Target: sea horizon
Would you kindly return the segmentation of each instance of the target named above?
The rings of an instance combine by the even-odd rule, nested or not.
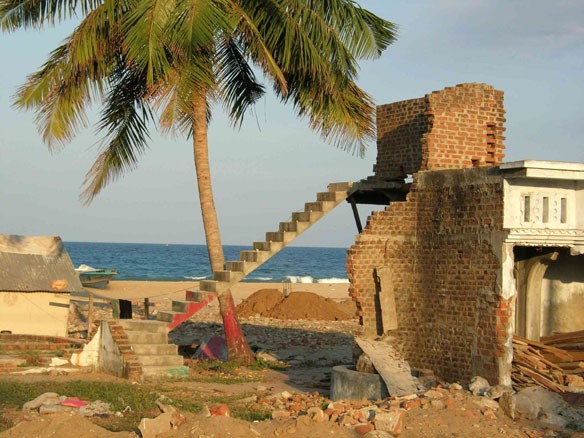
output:
[[[104,268],[115,269],[119,272],[113,280],[152,281],[197,281],[211,278],[211,271],[208,259],[206,244],[105,242],[91,242],[63,241],[75,268],[82,264],[100,269]],[[348,283],[346,272],[346,248],[287,246],[277,254],[245,278],[243,282],[336,283]],[[226,260],[239,260],[239,251],[249,250],[252,246],[236,245],[223,245]]]

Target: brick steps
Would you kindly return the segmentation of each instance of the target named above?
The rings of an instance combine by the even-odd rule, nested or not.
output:
[[[265,241],[253,243],[252,250],[241,251],[239,260],[226,262],[224,270],[213,272],[212,279],[201,281],[199,285],[200,291],[187,291],[186,300],[173,302],[171,311],[160,311],[157,316],[158,320],[166,322],[168,330],[172,330],[202,309],[218,295],[228,290],[235,284],[248,275],[276,254],[347,198],[348,191],[353,183],[330,183],[326,192],[317,193],[316,201],[306,203],[303,211],[293,212],[290,221],[280,222],[277,231],[267,232]]]
[[[124,360],[127,372],[127,377],[134,380],[141,380],[153,378],[161,378],[188,374],[188,368],[183,365],[183,358],[178,353],[176,345],[168,343],[168,337],[166,324],[159,321],[117,320],[109,322],[110,330]]]

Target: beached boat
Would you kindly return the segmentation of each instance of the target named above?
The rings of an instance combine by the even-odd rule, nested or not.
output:
[[[87,265],[81,265],[75,269],[79,276],[81,282],[84,287],[90,287],[95,288],[104,289],[112,278],[117,275],[117,271],[113,269],[97,269]]]

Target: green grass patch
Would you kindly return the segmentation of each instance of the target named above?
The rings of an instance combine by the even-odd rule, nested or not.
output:
[[[248,366],[249,369],[254,370],[262,370],[266,369],[283,370],[288,368],[287,364],[282,364],[272,363],[260,358],[256,358],[256,362],[255,363]]]
[[[236,418],[250,422],[259,421],[264,421],[272,418],[271,415],[271,410],[264,409],[260,410],[256,410],[241,406],[230,406],[230,417]]]
[[[155,402],[159,395],[144,388],[135,385],[96,381],[42,382],[28,383],[2,380],[0,384],[0,407],[12,407],[20,409],[23,404],[46,392],[53,392],[71,397],[76,397],[89,402],[100,400],[111,404],[113,412],[122,411],[129,406],[130,410],[124,417],[92,418],[95,423],[109,430],[116,431],[133,430],[138,424],[142,417],[153,417],[159,413]]]

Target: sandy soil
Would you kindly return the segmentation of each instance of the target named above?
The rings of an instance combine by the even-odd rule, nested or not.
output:
[[[87,292],[92,292],[94,296],[112,299],[142,300],[148,297],[152,302],[160,303],[177,299],[183,299],[186,290],[198,290],[199,282],[194,281],[190,282],[186,281],[173,282],[159,281],[111,281],[105,289],[86,288]],[[234,297],[236,305],[260,289],[277,289],[281,291],[287,286],[290,292],[301,291],[315,293],[323,297],[339,300],[349,298],[348,292],[349,284],[345,283],[326,284],[312,283],[289,283],[285,285],[281,283],[265,283],[241,282],[232,287],[231,291]]]
[[[363,436],[351,427],[342,426],[327,416],[323,421],[316,421],[308,416],[298,416],[297,409],[306,409],[312,397],[319,397],[317,406],[323,406],[321,398],[328,394],[330,366],[351,360],[353,338],[358,322],[354,319],[343,321],[286,320],[257,316],[242,318],[244,331],[249,342],[258,351],[266,351],[290,366],[282,371],[270,370],[257,371],[241,370],[244,374],[254,374],[252,381],[239,384],[225,384],[197,381],[169,383],[159,386],[155,383],[148,384],[155,391],[180,391],[206,399],[212,404],[217,396],[249,399],[249,395],[255,393],[257,402],[248,402],[250,408],[264,400],[261,407],[287,413],[285,417],[258,423],[251,423],[232,418],[193,415],[185,412],[186,421],[178,429],[159,435],[166,437],[196,437],[203,438],[267,436],[319,438],[325,436],[356,437]],[[430,437],[453,437],[472,438],[502,436],[519,438],[566,437],[581,438],[582,434],[556,430],[541,424],[509,420],[499,409],[489,415],[477,404],[480,400],[465,391],[447,392],[443,403],[439,400],[428,400],[425,404],[415,400],[408,406],[402,406],[405,411],[400,437],[407,438]],[[30,416],[15,412],[17,426],[0,434],[1,438],[27,436],[77,438],[82,430],[84,436],[107,437],[121,436],[136,437],[132,432],[112,433],[93,424],[91,420],[68,414],[58,414]],[[92,290],[105,299],[122,298],[139,302],[147,297],[156,305],[154,311],[169,308],[172,299],[182,299],[186,289],[196,289],[197,282],[148,282],[116,281],[103,291]],[[180,339],[186,340],[190,343],[215,332],[222,333],[217,310],[211,307],[208,312],[174,331],[174,342],[184,346]],[[348,297],[348,284],[291,284],[291,292],[312,292],[336,302],[346,301]],[[232,290],[237,305],[259,290],[269,288],[281,291],[284,287],[279,283],[240,283]],[[28,381],[32,379],[51,379],[55,381],[71,379],[117,379],[97,373],[75,373],[68,376],[21,376]],[[287,401],[267,397],[266,390],[273,395],[286,390],[294,395]],[[221,369],[207,372],[208,377],[234,371]],[[109,306],[103,306],[102,312],[108,312]],[[335,402],[340,413],[344,409]]]

